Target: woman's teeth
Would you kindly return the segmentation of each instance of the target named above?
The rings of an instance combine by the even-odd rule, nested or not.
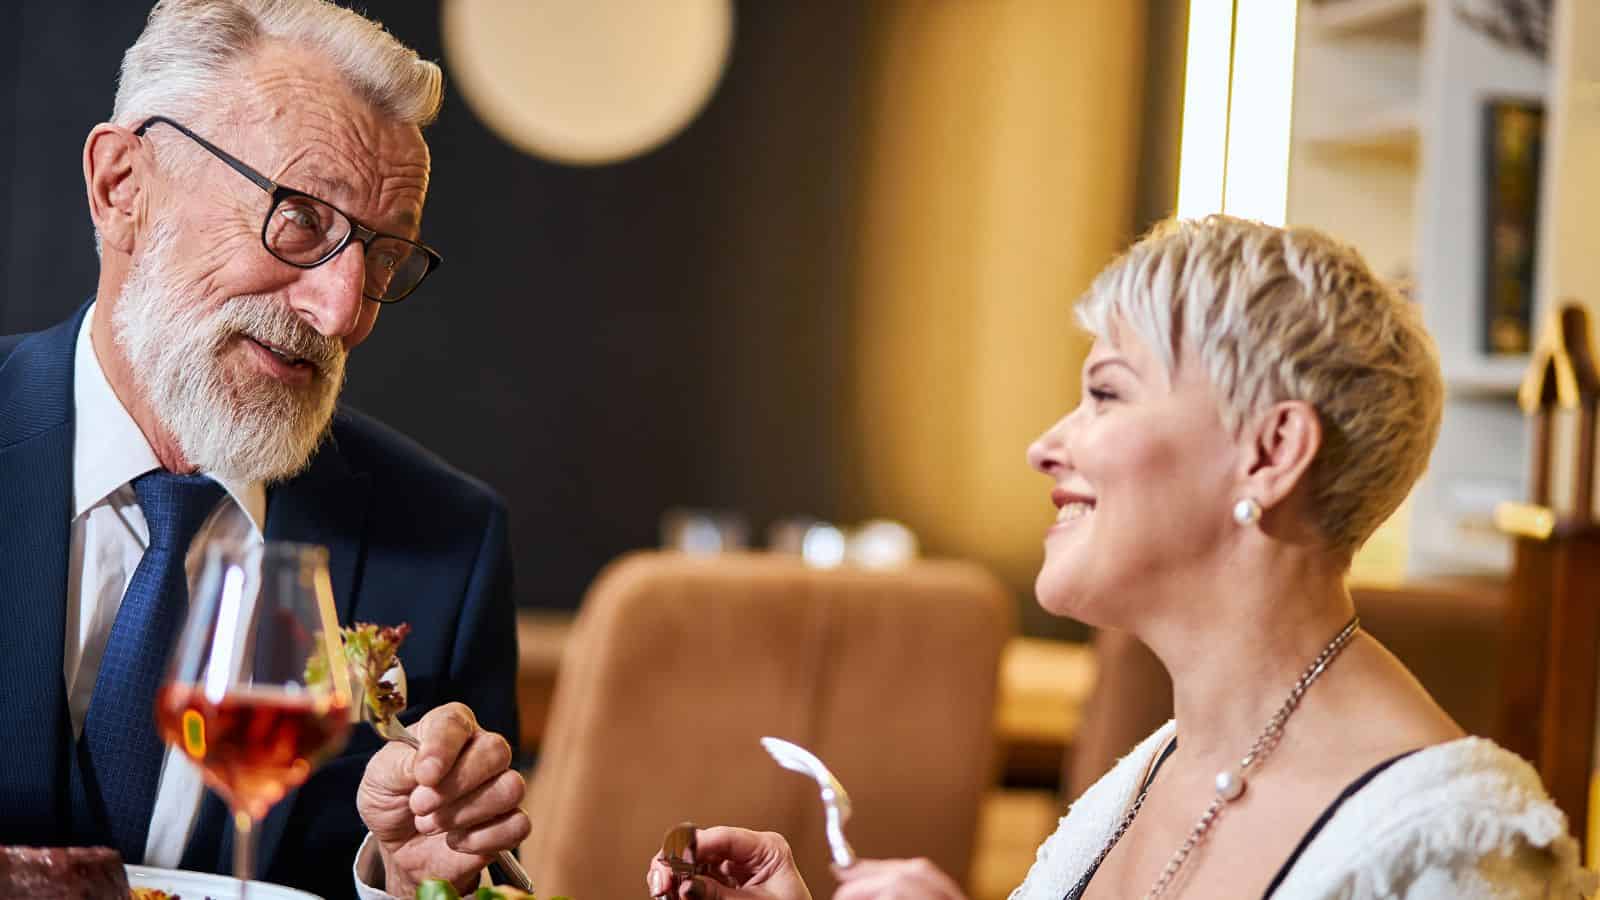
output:
[[[1092,511],[1092,504],[1080,501],[1065,503],[1059,510],[1056,522],[1061,523],[1072,521],[1087,515]]]

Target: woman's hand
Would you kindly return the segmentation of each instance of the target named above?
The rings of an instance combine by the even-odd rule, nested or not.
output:
[[[727,827],[712,827],[696,831],[695,862],[707,867],[709,873],[680,881],[676,894],[669,893],[673,873],[659,853],[652,859],[647,874],[647,884],[652,897],[666,896],[696,900],[812,900],[809,892],[795,865],[790,847],[780,834]]]
[[[964,894],[955,882],[928,860],[919,858],[910,860],[861,860],[847,868],[835,868],[834,873],[841,883],[832,900],[965,900]]]

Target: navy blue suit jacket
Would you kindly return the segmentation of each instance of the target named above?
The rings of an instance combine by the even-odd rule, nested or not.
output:
[[[367,417],[342,409],[306,473],[268,489],[266,538],[326,545],[340,622],[409,623],[414,627],[401,652],[409,684],[408,720],[451,700],[469,704],[482,726],[515,741],[518,732],[515,696],[516,644],[505,509],[488,487],[448,467],[424,449]],[[0,843],[46,845],[70,842],[67,767],[72,736],[62,671],[72,501],[74,347],[84,309],[69,320],[39,333],[0,338],[0,688],[0,734],[7,745],[0,771]],[[354,896],[350,868],[365,830],[355,810],[355,792],[367,761],[380,744],[364,725],[354,730],[345,751],[319,769],[297,793],[278,805],[262,826],[257,870],[263,878],[333,898]],[[211,870],[230,871],[231,833]],[[208,791],[205,804],[221,805]]]

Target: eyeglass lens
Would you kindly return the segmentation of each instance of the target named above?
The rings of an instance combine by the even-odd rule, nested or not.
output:
[[[352,222],[337,209],[308,196],[290,195],[282,198],[272,211],[262,235],[268,250],[281,259],[294,265],[311,266],[319,264],[344,241],[352,229]],[[377,300],[399,299],[412,291],[428,270],[428,258],[415,246],[400,239],[378,236],[369,240],[364,248],[365,268],[364,295]]]

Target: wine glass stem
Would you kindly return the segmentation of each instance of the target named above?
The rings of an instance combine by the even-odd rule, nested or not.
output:
[[[234,811],[235,832],[233,873],[241,881],[239,895],[240,900],[246,900],[248,892],[248,883],[253,877],[256,835],[253,820],[246,812]]]

